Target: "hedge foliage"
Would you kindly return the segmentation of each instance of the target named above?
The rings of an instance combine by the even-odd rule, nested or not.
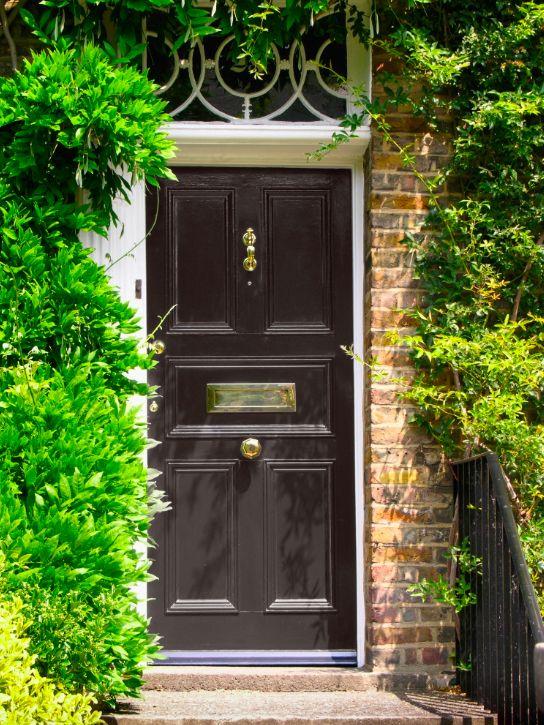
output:
[[[0,722],[4,725],[49,725],[53,723],[61,723],[65,725],[93,725],[100,722],[100,714],[92,709],[92,701],[90,696],[81,694],[70,694],[39,674],[35,666],[35,657],[29,653],[29,641],[26,635],[26,620],[23,603],[18,597],[6,598],[3,592],[0,597]]]
[[[163,505],[141,461],[146,444],[145,429],[129,406],[129,397],[148,390],[130,378],[131,370],[153,364],[135,336],[140,323],[78,240],[81,230],[104,232],[114,219],[112,199],[127,192],[126,175],[156,183],[156,176],[167,175],[168,142],[158,129],[165,119],[151,84],[135,70],[113,68],[104,52],[89,45],[79,49],[53,50],[38,54],[10,79],[0,79],[0,546],[6,560],[2,577],[6,596],[24,604],[29,651],[39,671],[70,692],[91,691],[103,702],[138,691],[143,663],[157,650],[156,642],[147,634],[147,621],[137,613],[134,585],[148,579],[147,568],[135,548],[147,542],[149,517]]]
[[[372,44],[381,59],[374,77],[374,98],[367,97],[365,88],[353,88],[359,111],[346,117],[330,143],[320,148],[317,157],[350,140],[356,129],[369,120],[417,179],[417,190],[426,196],[431,211],[421,234],[405,234],[404,241],[414,254],[415,273],[425,294],[418,309],[405,311],[412,320],[411,330],[389,335],[389,341],[409,348],[419,373],[414,382],[407,382],[402,397],[416,404],[414,419],[441,445],[448,458],[463,458],[490,449],[496,452],[513,485],[521,538],[543,612],[544,608],[544,313],[544,3],[496,0],[385,0],[371,3]],[[421,119],[421,126],[452,146],[451,160],[444,169],[423,169],[410,145],[404,146],[401,131],[392,129],[388,114],[400,111]],[[374,376],[388,377],[370,361]]]

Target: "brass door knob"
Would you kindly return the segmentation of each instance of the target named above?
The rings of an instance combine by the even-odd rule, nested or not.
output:
[[[262,451],[262,447],[258,439],[252,438],[246,438],[242,443],[240,447],[241,454],[247,459],[252,460],[260,456]]]

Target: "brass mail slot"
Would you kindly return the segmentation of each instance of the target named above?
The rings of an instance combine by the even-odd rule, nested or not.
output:
[[[295,383],[207,383],[207,413],[264,412],[296,412],[296,390]]]

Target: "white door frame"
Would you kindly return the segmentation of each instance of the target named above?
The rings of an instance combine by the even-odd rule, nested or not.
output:
[[[352,173],[353,285],[353,340],[346,340],[347,345],[353,342],[355,349],[362,350],[364,346],[364,180],[363,157],[370,140],[370,130],[364,127],[351,142],[343,144],[319,161],[309,161],[306,155],[329,141],[337,127],[312,124],[237,125],[222,123],[172,123],[163,129],[175,143],[175,154],[169,161],[171,166],[313,167],[349,169]],[[121,223],[109,233],[108,240],[88,234],[83,243],[95,249],[95,259],[108,268],[113,282],[118,287],[123,298],[138,310],[145,338],[147,291],[145,241],[146,236],[145,191],[143,183],[133,187],[129,206],[124,202],[115,203]],[[365,661],[365,555],[364,445],[364,371],[361,365],[354,365],[354,402],[356,558],[357,624],[357,666],[362,667]],[[146,588],[144,584],[139,590],[142,606],[142,614],[146,614]],[[147,401],[140,401],[143,414],[147,415]]]

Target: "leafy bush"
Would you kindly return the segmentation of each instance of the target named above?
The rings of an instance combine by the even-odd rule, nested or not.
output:
[[[23,72],[0,80],[0,181],[5,183],[4,196],[25,203],[42,226],[48,222],[41,216],[53,207],[64,233],[72,236],[81,229],[106,232],[114,216],[112,207],[114,198],[127,195],[131,181],[146,178],[147,183],[157,184],[156,177],[170,175],[166,161],[171,152],[171,143],[157,129],[170,118],[163,113],[164,103],[153,94],[154,86],[136,69],[112,66],[104,52],[90,45],[80,49],[54,50],[33,55],[32,62],[25,61]],[[91,204],[84,206],[75,202],[86,195]]]
[[[475,592],[471,589],[470,574],[482,574],[482,559],[470,553],[470,540],[466,537],[459,546],[454,546],[449,549],[447,557],[456,563],[457,569],[455,580],[452,584],[449,579],[440,574],[437,579],[432,580],[424,579],[407,587],[407,591],[414,597],[424,601],[431,598],[435,601],[452,607],[457,614],[466,607],[476,603],[477,599]]]
[[[26,606],[31,622],[28,631],[40,670],[73,690],[84,688],[104,698],[135,691],[141,680],[141,664],[157,650],[146,633],[147,621],[137,614],[133,583],[147,580],[146,570],[134,545],[145,539],[148,521],[146,472],[139,458],[145,442],[133,416],[107,386],[99,366],[79,364],[67,369],[47,372],[47,365],[36,364],[4,371],[0,378],[2,415],[0,419],[0,539],[7,558],[4,577],[8,590],[18,592]]]
[[[346,117],[331,141],[320,149],[318,156],[351,139],[355,130],[369,118],[427,195],[430,211],[424,232],[404,238],[415,259],[415,272],[425,293],[419,310],[407,310],[414,323],[413,335],[390,334],[390,341],[408,347],[420,373],[401,395],[418,406],[415,418],[442,446],[448,457],[462,457],[490,449],[496,451],[514,486],[521,539],[544,612],[544,303],[542,281],[544,274],[544,7],[543,3],[465,0],[401,0],[393,3],[377,3],[383,32],[372,40],[385,59],[376,78],[377,97],[369,99],[361,89],[353,89],[361,112]],[[387,115],[400,109],[426,118],[431,130],[448,130],[454,149],[449,165],[435,175],[421,171],[409,145],[404,148]]]
[[[22,601],[17,597],[8,600],[2,592],[0,596],[0,722],[6,725],[48,725],[52,723],[61,723],[65,725],[93,725],[100,722],[99,713],[92,710],[92,698],[84,694],[70,694],[61,689],[52,681],[41,676],[34,665],[35,657],[29,653],[29,641],[26,635],[27,622]]]
[[[134,585],[148,579],[147,567],[136,550],[147,542],[149,518],[163,505],[149,481],[141,456],[146,444],[145,429],[129,406],[130,395],[148,391],[129,377],[135,367],[149,367],[151,360],[134,335],[139,329],[138,321],[78,240],[81,229],[105,230],[114,219],[112,200],[129,188],[124,173],[154,183],[156,175],[167,175],[168,143],[158,129],[163,122],[162,105],[153,95],[153,86],[134,70],[113,68],[103,52],[89,46],[79,50],[54,50],[34,57],[19,75],[0,81],[0,418],[0,549],[5,557],[4,583],[7,593],[23,603],[28,614],[28,646],[40,672],[60,683],[68,691],[90,691],[109,703],[117,696],[138,693],[144,661],[156,652],[156,643],[147,633],[147,621],[137,613]]]

